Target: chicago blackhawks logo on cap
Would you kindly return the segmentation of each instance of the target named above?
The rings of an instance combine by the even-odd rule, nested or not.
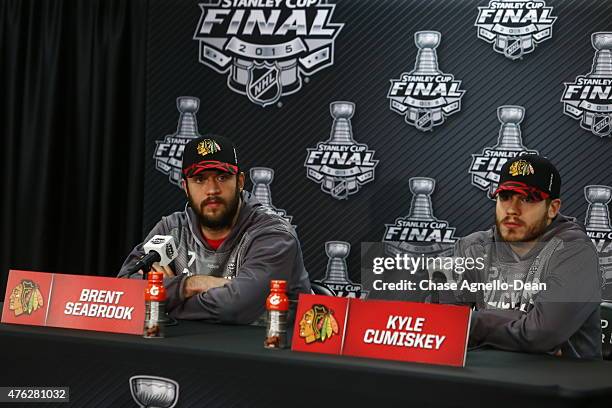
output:
[[[199,143],[197,147],[197,151],[201,156],[205,156],[209,154],[213,154],[221,150],[220,146],[213,140],[209,139],[205,139]]]
[[[330,338],[334,335],[338,334],[338,324],[333,314],[333,310],[321,304],[316,304],[312,306],[312,308],[307,310],[302,317],[299,323],[300,329],[299,336],[304,339],[307,344],[317,341],[322,342]]]
[[[30,315],[43,306],[43,297],[40,291],[38,284],[30,280],[22,280],[19,284],[14,287],[11,293],[9,309],[14,312],[15,316],[19,316],[23,314]]]
[[[518,175],[527,176],[535,173],[533,168],[531,164],[524,160],[518,160],[511,165],[509,169],[509,173],[513,176],[520,176]]]

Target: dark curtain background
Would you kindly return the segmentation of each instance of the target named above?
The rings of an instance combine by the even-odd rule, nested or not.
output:
[[[61,0],[51,1],[29,0],[0,0],[0,32],[1,58],[0,65],[1,193],[0,298],[4,297],[7,276],[9,268],[92,275],[114,275],[132,246],[140,240],[142,232],[143,162],[145,111],[145,85],[147,0]]]

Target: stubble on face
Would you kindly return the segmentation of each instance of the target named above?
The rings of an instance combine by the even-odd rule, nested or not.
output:
[[[500,217],[496,215],[496,227],[502,239],[507,242],[514,242],[518,243],[523,242],[531,242],[535,240],[543,234],[549,224],[549,219],[547,215],[547,211],[545,211],[541,218],[531,223],[526,222],[517,217],[509,216]],[[510,222],[519,224],[519,228],[508,228],[503,225],[501,225],[506,222]]]
[[[226,228],[231,227],[239,206],[240,200],[240,190],[238,185],[238,181],[236,181],[236,187],[234,196],[229,201],[217,196],[209,197],[196,204],[191,194],[188,194],[188,199],[190,207],[192,208],[196,215],[200,224],[204,227],[213,230],[222,230]],[[224,209],[220,208],[217,214],[213,216],[206,214],[206,206],[214,203],[224,207]]]

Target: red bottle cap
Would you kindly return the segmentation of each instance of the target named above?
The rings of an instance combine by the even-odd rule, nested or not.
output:
[[[148,280],[151,281],[163,281],[163,272],[154,271],[150,271],[148,274]]]
[[[286,293],[286,286],[287,282],[284,280],[272,280],[270,283],[271,292],[270,293],[266,300],[266,310],[287,311],[289,308],[289,299]]]
[[[271,280],[270,283],[270,287],[271,291],[286,291],[286,289],[287,281],[283,280]]]

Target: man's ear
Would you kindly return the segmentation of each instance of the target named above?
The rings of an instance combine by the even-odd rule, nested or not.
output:
[[[244,188],[245,180],[245,176],[244,172],[240,172],[237,177],[239,190],[242,192]]]
[[[553,199],[548,207],[548,218],[552,219],[556,217],[559,212],[561,205],[561,200],[559,199]]]
[[[189,197],[187,184],[186,179],[182,178],[180,184],[181,188],[185,193],[187,197]]]

